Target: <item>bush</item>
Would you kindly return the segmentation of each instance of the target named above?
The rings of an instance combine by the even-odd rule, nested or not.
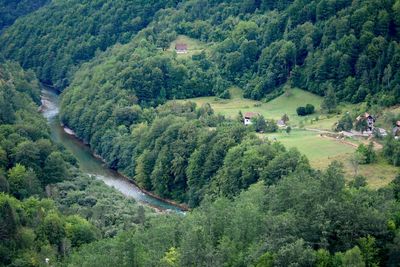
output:
[[[358,175],[354,178],[355,179],[349,182],[349,186],[354,188],[358,189],[362,187],[365,187],[367,184],[366,178],[365,177],[361,175]]]
[[[306,115],[306,111],[305,107],[298,107],[296,110],[297,114],[300,116],[306,116],[307,114]]]
[[[305,108],[306,113],[309,114],[313,114],[315,111],[315,107],[311,104],[307,104]]]
[[[349,131],[353,128],[353,124],[352,119],[348,113],[346,113],[339,121],[337,127],[336,126],[336,131]]]
[[[373,148],[373,144],[371,141],[368,146],[363,145],[365,144],[360,144],[355,152],[360,154],[364,160],[361,162],[359,163],[364,164],[368,164],[372,163],[376,161],[376,154]]]
[[[218,95],[218,97],[222,98],[223,99],[230,99],[231,97],[229,90],[224,90],[223,92]]]
[[[267,120],[266,123],[265,132],[271,132],[269,133],[276,132],[278,130],[278,126],[276,122],[273,120]]]
[[[297,114],[300,116],[304,116],[312,114],[315,112],[315,107],[311,104],[307,104],[305,107],[301,106],[296,109]]]

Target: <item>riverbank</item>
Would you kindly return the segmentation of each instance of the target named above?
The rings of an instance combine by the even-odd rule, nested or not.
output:
[[[135,199],[135,200],[160,212],[170,211],[180,213],[190,210],[187,205],[178,203],[172,200],[162,198],[141,188],[137,185],[129,178],[113,169],[107,168],[104,159],[93,152],[88,144],[86,144],[75,135],[74,131],[65,125],[61,125],[58,119],[59,103],[59,93],[51,88],[42,86],[42,105],[39,109],[43,115],[48,121],[51,131],[52,140],[61,144],[69,151],[73,154],[78,161],[81,171],[86,174],[102,181],[107,185],[116,189],[121,192],[126,196]]]
[[[145,194],[157,199],[161,201],[177,207],[181,209],[183,211],[189,211],[189,207],[185,204],[178,203],[172,200],[163,198],[153,193],[142,188],[134,181],[130,178],[117,170],[113,169],[110,169],[113,171],[117,174],[136,187],[142,192]],[[106,162],[104,158],[97,154],[91,149],[89,144],[88,144],[78,137],[74,131],[72,129],[65,125],[61,123],[60,126],[63,128],[64,132],[71,136],[72,136],[78,140],[84,145],[88,147],[92,153],[93,156],[98,159],[101,160],[104,165],[106,165]]]

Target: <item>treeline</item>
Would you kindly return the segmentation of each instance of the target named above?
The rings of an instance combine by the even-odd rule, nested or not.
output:
[[[40,101],[40,88],[35,76],[32,72],[24,72],[17,64],[3,61],[0,64],[0,136],[0,168],[3,172],[0,172],[1,187],[3,192],[7,192],[19,199],[24,199],[33,195],[43,196],[44,192],[44,188],[49,184],[61,181],[68,176],[68,165],[75,163],[73,158],[68,152],[63,153],[57,146],[50,141],[50,136],[48,127],[45,120],[38,111],[38,107],[36,103]]]
[[[36,10],[41,7],[50,2],[50,0],[39,0],[35,1],[23,0],[9,0],[0,2],[0,32],[6,27],[12,25],[16,19],[20,17],[28,14]]]
[[[45,266],[48,258],[49,264],[54,265],[82,244],[91,242],[104,237],[110,237],[124,230],[130,229],[145,222],[148,212],[133,201],[127,199],[93,178],[82,176],[76,169],[76,160],[67,151],[50,141],[50,133],[47,123],[37,109],[40,102],[40,88],[33,72],[24,72],[18,64],[0,59],[0,266]]]
[[[78,3],[74,1],[58,1],[18,22],[3,34],[0,41],[3,45],[2,51],[9,57],[16,59],[26,67],[32,67],[43,81],[54,83],[58,87],[63,88],[70,83],[77,66],[94,57],[96,50],[103,50],[117,42],[127,43],[142,29],[140,37],[133,41],[137,43],[144,39],[162,49],[166,49],[177,34],[184,34],[208,43],[206,58],[216,66],[225,81],[243,87],[245,97],[259,99],[279,89],[286,83],[323,95],[330,86],[334,89],[339,100],[357,103],[365,100],[377,102],[381,105],[388,106],[399,103],[399,64],[400,60],[399,31],[400,4],[399,0],[337,1],[324,0],[266,1],[221,1],[193,0],[178,4],[166,1],[151,3],[120,1],[111,4],[103,0]],[[123,83],[132,78],[127,76],[120,78]]]
[[[400,181],[399,177],[390,185],[379,190],[371,190],[365,187],[346,187],[342,166],[334,162],[329,168],[322,172],[303,167],[284,177],[273,186],[266,186],[262,183],[255,184],[232,201],[223,197],[218,198],[213,202],[206,200],[197,208],[180,220],[172,216],[156,218],[150,221],[148,227],[124,233],[115,238],[94,243],[84,246],[71,256],[66,263],[70,266],[242,266],[398,266],[400,251],[399,185]]]
[[[137,0],[133,1],[120,0],[70,1],[63,0],[61,1],[53,1],[33,14],[27,16],[18,21],[0,36],[1,52],[9,58],[17,61],[26,69],[33,68],[40,80],[53,85],[62,90],[70,83],[71,76],[82,63],[94,57],[97,51],[102,51],[118,42],[126,43],[140,30],[147,26],[159,9],[175,6],[176,1],[167,0],[163,1],[156,0],[148,1]]]

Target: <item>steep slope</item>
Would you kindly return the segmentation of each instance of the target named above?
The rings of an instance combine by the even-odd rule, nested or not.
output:
[[[112,237],[118,233],[144,223],[149,212],[133,200],[127,198],[102,182],[80,173],[75,167],[76,161],[70,153],[50,140],[50,132],[45,119],[38,110],[40,99],[40,89],[38,81],[32,71],[26,72],[16,63],[5,61],[0,58],[0,266],[44,266],[47,258],[54,266],[59,259],[69,254],[71,250],[102,237]],[[124,218],[110,220],[110,218]]]
[[[50,2],[50,0],[38,0],[34,1],[26,0],[4,0],[0,2],[0,33],[4,28],[13,24],[16,19],[20,17],[28,14],[36,10],[41,7]]]
[[[123,171],[148,189],[168,197],[199,203],[190,196],[191,188],[184,183],[190,175],[186,165],[191,159],[193,145],[182,148],[185,154],[190,155],[179,163],[179,172],[167,167],[169,161],[175,159],[175,150],[178,146],[153,147],[153,142],[160,136],[150,134],[147,151],[136,140],[143,140],[147,134],[168,129],[152,125],[161,122],[153,118],[169,114],[176,115],[174,110],[187,108],[169,106],[159,107],[164,113],[151,109],[169,99],[206,95],[224,95],[229,84],[242,84],[246,97],[260,98],[288,82],[322,95],[327,88],[334,87],[338,99],[356,102],[364,101],[367,95],[376,95],[368,99],[385,105],[397,103],[400,90],[396,86],[400,73],[398,67],[390,69],[400,63],[400,46],[396,40],[397,32],[393,25],[396,6],[393,1],[382,2],[372,1],[353,2],[339,1],[333,8],[322,1],[301,2],[297,1],[278,7],[265,4],[252,8],[244,8],[243,3],[203,1],[198,0],[186,2],[175,9],[160,10],[154,20],[127,44],[117,45],[96,57],[77,71],[69,88],[64,92],[61,113],[61,120],[76,132],[79,137],[90,144],[95,151],[106,159],[110,167]],[[203,52],[197,52],[191,57],[181,57],[167,49],[179,33],[203,40],[209,44]],[[385,12],[389,14],[386,32],[374,24],[368,31],[362,25],[366,23],[371,26],[368,19],[379,22],[378,15]],[[202,185],[211,184],[216,171],[197,175]],[[149,180],[160,179],[154,173],[161,170],[168,174],[163,182]],[[220,126],[221,120],[206,121],[205,126]],[[303,14],[302,2],[312,14]],[[141,123],[148,123],[152,128],[142,127]],[[149,163],[145,166],[138,166],[139,161]],[[189,118],[198,120],[201,116],[193,115]],[[173,182],[173,177],[184,177]],[[357,17],[359,12],[363,12],[363,16]],[[184,123],[177,122],[182,128]],[[372,38],[366,39],[365,34]],[[177,133],[174,138],[180,138]]]
[[[40,80],[52,84],[61,89],[68,85],[70,76],[81,63],[90,59],[94,56],[97,50],[101,51],[118,42],[126,43],[137,31],[145,27],[152,19],[154,15],[159,9],[174,5],[176,1],[169,0],[157,1],[148,1],[138,0],[132,1],[122,0],[70,1],[54,1],[42,9],[16,22],[13,26],[6,30],[0,38],[1,50],[6,57],[16,60],[25,68],[33,68]]]
[[[1,37],[2,50],[6,56],[17,60],[26,67],[33,67],[43,81],[55,83],[57,87],[63,88],[69,84],[77,66],[95,56],[95,50],[103,50],[116,42],[128,42],[137,31],[152,23],[145,31],[152,39],[148,40],[160,48],[166,49],[177,34],[183,34],[209,43],[209,59],[217,65],[221,75],[228,81],[243,88],[246,97],[260,99],[267,94],[279,89],[287,82],[323,96],[327,88],[333,87],[339,99],[356,103],[369,99],[386,106],[398,103],[400,99],[399,87],[400,37],[400,0],[334,1],[330,0],[260,1],[219,1],[193,0],[175,5],[175,1],[133,2],[118,0],[111,3],[101,0],[80,2],[72,1],[58,1],[18,22]],[[367,95],[377,96],[374,100]]]

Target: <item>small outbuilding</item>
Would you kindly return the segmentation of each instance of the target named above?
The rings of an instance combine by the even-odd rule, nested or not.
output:
[[[183,43],[177,43],[175,46],[176,53],[181,54],[186,54],[188,52],[188,48],[187,44]]]
[[[279,128],[283,128],[287,127],[287,126],[284,120],[281,119],[277,121],[277,124]]]
[[[393,136],[398,137],[400,136],[400,121],[397,121],[395,124],[395,126],[392,131]]]

